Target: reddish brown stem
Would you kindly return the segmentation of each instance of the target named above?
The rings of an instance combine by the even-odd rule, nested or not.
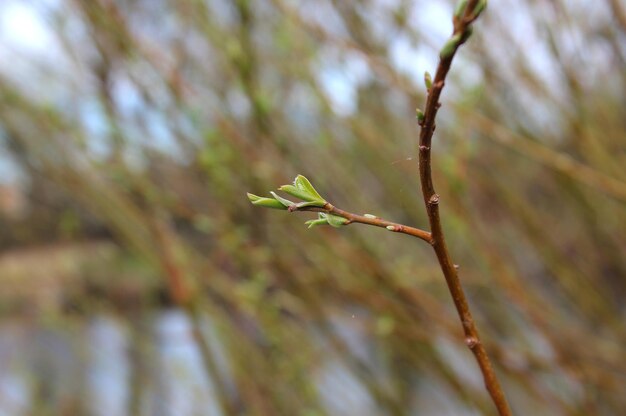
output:
[[[329,203],[327,203],[322,207],[304,207],[291,209],[291,211],[298,211],[321,212],[335,215],[347,219],[348,221],[346,225],[353,223],[360,223],[385,228],[391,231],[409,235],[419,238],[431,244],[433,243],[432,237],[430,232],[409,226],[385,220],[379,217],[360,215],[345,211],[336,207]]]
[[[456,308],[465,334],[465,342],[474,355],[482,373],[485,385],[498,411],[499,415],[506,416],[512,415],[505,396],[492,366],[486,350],[481,341],[455,266],[451,259],[445,240],[440,218],[439,207],[440,197],[435,191],[432,178],[431,163],[431,143],[435,128],[435,121],[437,112],[440,106],[439,98],[445,84],[445,80],[457,49],[469,36],[468,28],[476,16],[472,15],[477,1],[469,0],[464,17],[455,20],[453,35],[460,35],[460,40],[451,53],[441,56],[435,77],[429,90],[423,119],[420,123],[421,127],[419,142],[419,171],[423,197],[430,225],[432,237],[432,245],[437,257]]]

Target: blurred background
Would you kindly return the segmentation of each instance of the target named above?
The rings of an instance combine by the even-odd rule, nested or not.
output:
[[[424,104],[423,72],[435,72],[439,49],[451,32],[452,1],[411,0],[254,0],[3,0],[0,4],[0,415],[477,415],[494,413],[475,362],[463,342],[461,327],[433,252],[422,241],[361,225],[307,230],[303,222],[313,216],[253,208],[245,193],[265,194],[302,173],[335,205],[351,212],[376,214],[397,222],[428,228],[418,185],[416,107]],[[434,141],[433,167],[447,238],[482,335],[516,415],[620,415],[626,410],[626,8],[620,0],[493,1],[456,59],[445,90]]]

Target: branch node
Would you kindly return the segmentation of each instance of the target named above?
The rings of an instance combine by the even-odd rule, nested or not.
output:
[[[425,152],[430,150],[430,147],[429,146],[421,145],[420,144],[419,149],[420,151],[424,151]]]
[[[456,270],[459,270],[460,266],[457,264],[455,264],[453,265]]]
[[[473,336],[470,336],[465,338],[465,342],[467,346],[471,349],[473,349],[480,344],[480,340],[477,338]]]
[[[440,199],[439,195],[437,194],[433,194],[429,199],[428,203],[431,205],[436,205],[439,203]]]

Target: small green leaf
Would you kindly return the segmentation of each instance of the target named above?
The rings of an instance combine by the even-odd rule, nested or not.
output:
[[[284,185],[278,188],[278,189],[288,194],[298,198],[301,199],[308,201],[316,199],[313,196],[306,192],[300,189],[293,185]]]
[[[287,209],[283,204],[276,200],[271,198],[262,198],[258,200],[251,203],[254,205],[262,207],[276,209],[285,210]]]
[[[296,186],[292,185],[284,185],[278,188],[278,189],[288,194],[300,199],[307,201],[313,201],[317,199],[312,196],[312,195],[297,188]]]
[[[294,181],[294,184],[297,188],[310,194],[319,200],[325,200],[316,190],[305,176],[301,175],[297,175]]]
[[[254,194],[248,193],[247,194],[248,199],[252,202],[254,202],[262,198],[262,197],[259,196]]]
[[[291,201],[281,197],[274,192],[270,192],[274,198],[275,199],[280,202],[283,206],[287,207],[287,208],[293,205],[295,205],[295,203]]]
[[[338,228],[345,225],[345,224],[349,221],[345,218],[330,214],[328,214],[327,217],[327,223],[336,228]]]
[[[327,204],[326,203],[325,201],[304,201],[306,202],[302,202],[295,204],[296,208],[301,208],[310,206],[321,207],[322,207]]]
[[[284,185],[279,188],[279,190],[283,191],[293,196],[308,202],[313,202],[310,204],[300,206],[317,206],[321,207],[327,203],[319,194],[308,180],[307,178],[302,175],[298,175],[295,179],[293,185]]]
[[[275,199],[271,198],[262,197],[249,193],[247,193],[248,198],[253,205],[269,208],[285,210],[288,208]]]
[[[305,222],[305,225],[307,225],[309,229],[315,226],[322,225],[328,225],[327,219],[325,218],[323,219],[319,219],[309,220]]]

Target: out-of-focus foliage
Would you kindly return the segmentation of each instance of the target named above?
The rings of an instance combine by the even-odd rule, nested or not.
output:
[[[332,373],[339,367],[356,377],[367,396],[371,414],[460,414],[461,409],[487,414],[493,411],[470,353],[464,349],[460,326],[436,261],[421,241],[362,226],[305,228],[305,215],[252,208],[245,192],[260,193],[303,173],[335,206],[425,228],[427,223],[418,187],[415,108],[424,102],[423,72],[435,70],[438,52],[451,28],[452,3],[441,1],[133,0],[3,1],[0,11],[7,28],[0,43],[0,139],[2,172],[19,172],[3,182],[0,234],[2,280],[16,271],[7,265],[15,248],[103,241],[68,260],[95,257],[76,278],[57,289],[65,307],[55,315],[55,325],[84,325],[92,316],[109,310],[137,334],[154,311],[174,304],[188,312],[196,326],[210,316],[224,354],[216,358],[212,344],[196,332],[207,373],[212,374],[224,414],[277,415],[355,414],[349,388]],[[504,1],[493,1],[453,65],[434,140],[433,169],[448,240],[480,328],[516,414],[618,414],[626,408],[626,93],[626,11],[620,1]],[[135,354],[128,412],[135,415],[141,406],[143,371],[151,366],[149,355]],[[2,299],[2,310],[8,318],[33,316],[34,304],[11,303],[12,299]],[[37,16],[38,31],[19,30],[18,16]],[[73,393],[69,415],[82,406],[79,388]],[[35,265],[46,252],[23,261]]]

